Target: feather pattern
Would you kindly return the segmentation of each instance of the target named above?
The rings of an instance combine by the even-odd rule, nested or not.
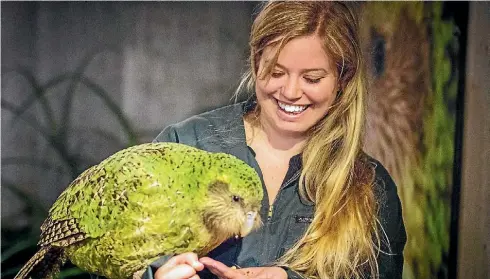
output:
[[[248,212],[258,212],[263,194],[260,179],[254,169],[231,155],[207,152],[181,144],[171,143],[150,143],[131,147],[121,151],[85,171],[68,186],[51,207],[48,217],[41,227],[40,250],[24,267],[14,279],[27,278],[33,274],[46,279],[59,271],[59,267],[67,259],[84,270],[110,278],[129,278],[160,256],[191,251],[204,255],[229,237],[248,234],[246,218]],[[47,271],[39,269],[40,265],[47,266]]]

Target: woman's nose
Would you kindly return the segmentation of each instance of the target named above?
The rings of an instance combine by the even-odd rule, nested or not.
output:
[[[289,100],[293,100],[301,98],[302,94],[302,92],[300,86],[299,86],[297,78],[291,77],[289,78],[288,78],[286,83],[284,87],[283,86],[282,94],[285,98]]]

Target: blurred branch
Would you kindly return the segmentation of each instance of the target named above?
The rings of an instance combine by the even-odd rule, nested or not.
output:
[[[126,144],[121,141],[117,136],[105,130],[98,128],[75,127],[74,127],[72,130],[75,134],[80,134],[84,135],[87,134],[91,134],[97,136],[97,137],[113,144],[117,145],[116,149],[122,149],[126,147]]]
[[[20,67],[15,69],[6,69],[6,71],[2,71],[2,76],[11,73],[17,73],[22,77],[27,80],[33,89],[33,94],[34,94],[33,98],[29,98],[27,101],[27,104],[21,104],[18,110],[18,116],[20,116],[30,107],[29,103],[33,103],[36,99],[41,103],[46,119],[51,127],[51,128],[55,128],[56,124],[53,114],[52,108],[50,106],[48,101],[45,97],[46,87],[39,84],[39,83],[34,76],[29,70],[24,67]],[[57,82],[53,84],[59,84]]]
[[[88,53],[74,71],[61,73],[42,84],[36,78],[28,69],[22,67],[4,70],[2,74],[2,79],[7,74],[15,73],[24,78],[27,82],[31,89],[26,99],[19,104],[15,104],[3,99],[1,101],[1,107],[14,115],[12,123],[19,120],[23,121],[41,136],[56,153],[61,161],[55,163],[35,157],[23,156],[14,156],[2,158],[2,166],[25,166],[37,168],[44,170],[54,170],[61,174],[69,170],[71,178],[76,178],[87,165],[94,165],[98,159],[92,158],[84,151],[93,150],[92,141],[87,139],[94,136],[97,142],[106,141],[113,147],[120,149],[137,143],[137,135],[130,122],[116,102],[112,99],[110,94],[103,87],[83,74],[97,55],[111,48],[103,47]],[[6,267],[2,273],[2,278],[12,278],[22,266],[18,266],[19,261],[26,261],[36,249],[39,229],[38,225],[48,214],[48,210],[38,201],[14,182],[2,177],[2,186],[20,199],[25,205],[20,213],[27,216],[29,224],[27,228],[18,229],[2,228],[2,240],[6,240],[2,246],[2,267]],[[79,92],[82,87],[83,93],[92,94],[100,99],[122,128],[125,138],[117,137],[118,133],[112,133],[99,128],[74,127],[71,119],[75,95]],[[57,278],[79,278],[86,273],[75,267],[69,267],[62,270]],[[61,102],[61,112],[58,119],[53,109],[53,101],[48,94],[54,93],[64,98]],[[37,110],[30,113],[27,110],[40,103],[40,118],[36,118],[39,114]],[[57,86],[69,86],[64,90],[57,90]],[[111,49],[118,51],[118,47]]]
[[[25,156],[13,156],[11,157],[3,157],[1,162],[2,166],[15,165],[27,165],[31,166],[38,167],[48,170],[52,170],[53,169],[60,174],[63,173],[63,167],[61,166],[57,166],[46,161],[31,157]]]
[[[14,194],[24,201],[27,207],[30,212],[34,216],[40,217],[40,219],[44,219],[47,215],[48,210],[42,204],[19,188],[16,184],[4,178],[2,178],[2,188],[4,187],[9,190]]]
[[[30,127],[37,131],[49,142],[51,141],[51,134],[46,131],[47,129],[33,117],[29,115],[23,115],[23,111],[20,108],[13,104],[7,101],[2,99],[1,102],[1,107],[13,113],[16,117],[21,119],[25,121]]]
[[[30,116],[24,114],[19,108],[12,104],[4,100],[1,100],[1,106],[6,109],[10,111],[23,120],[42,135],[45,139],[64,161],[66,162],[70,169],[72,177],[76,177],[78,175],[79,171],[76,165],[75,160],[69,153],[67,149],[66,143],[59,141],[58,136],[57,138],[56,134],[53,135],[34,118]]]
[[[94,93],[102,99],[111,112],[115,115],[125,132],[128,138],[129,145],[133,145],[137,143],[137,137],[130,123],[122,111],[118,106],[109,96],[103,88],[89,79],[85,77],[81,77],[80,80],[87,88],[91,89],[93,93]]]
[[[63,119],[59,128],[59,136],[62,140],[66,140],[67,135],[70,128],[71,119],[70,115],[72,110],[72,105],[76,90],[82,79],[88,79],[84,77],[84,73],[86,69],[95,58],[100,54],[108,50],[107,46],[99,49],[95,49],[86,54],[79,65],[71,75],[70,81],[65,98],[66,98],[63,106],[63,110],[61,114],[61,119]],[[105,98],[110,99],[107,93],[104,89],[100,88],[102,93],[98,95],[103,95]]]

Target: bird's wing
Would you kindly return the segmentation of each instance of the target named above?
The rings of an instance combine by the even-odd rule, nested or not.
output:
[[[71,183],[55,202],[50,210],[48,217],[41,227],[42,234],[40,244],[44,245],[57,242],[61,247],[89,237],[95,238],[118,226],[125,226],[117,220],[122,215],[132,211],[138,205],[130,203],[129,196],[134,192],[143,192],[152,185],[168,184],[172,182],[167,179],[167,172],[163,171],[160,150],[145,146],[128,150],[124,150],[110,157],[85,171]],[[160,187],[158,194],[165,196],[164,192],[168,190],[167,187]],[[131,212],[132,216],[139,212]]]
[[[94,173],[95,165],[85,171],[71,183],[68,187],[59,197],[50,210],[48,217],[43,223],[41,227],[41,236],[38,245],[43,246],[51,245],[60,246],[67,246],[71,244],[82,240],[86,238],[86,234],[80,226],[79,222],[79,218],[75,218],[70,214],[69,205],[70,190],[75,187],[86,182],[89,177]],[[61,206],[63,210],[59,210]]]
[[[74,218],[61,220],[52,220],[51,217],[48,217],[43,224],[44,229],[42,229],[41,238],[38,245],[43,246],[51,245],[64,247],[83,240],[87,238],[86,233],[81,230],[79,224],[78,220]]]

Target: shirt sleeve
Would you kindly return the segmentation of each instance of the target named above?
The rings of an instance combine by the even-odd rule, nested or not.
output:
[[[376,182],[379,193],[377,193],[379,205],[379,212],[381,248],[378,258],[379,274],[381,279],[401,279],[403,271],[403,262],[404,260],[403,253],[407,238],[402,215],[402,206],[397,191],[397,187],[393,180],[385,168],[378,162],[376,164]]]
[[[156,142],[173,142],[178,143],[179,141],[179,137],[175,128],[171,125],[172,126],[168,126],[162,130],[158,136],[153,140],[154,144]]]
[[[285,266],[278,266],[285,270],[288,277],[286,278],[291,279],[303,279],[306,278],[301,275],[301,274],[294,271]]]

